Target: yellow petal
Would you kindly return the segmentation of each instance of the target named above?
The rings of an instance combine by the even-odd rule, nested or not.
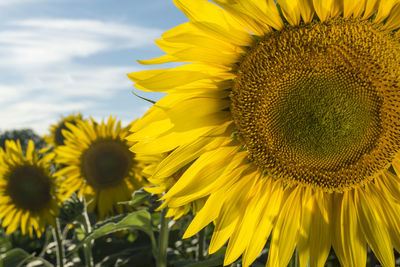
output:
[[[29,218],[30,213],[29,212],[25,212],[21,217],[21,231],[22,235],[25,235],[28,231],[27,227],[27,223]]]
[[[185,95],[175,94],[170,94],[164,97],[151,107],[141,119],[130,128],[130,131],[134,133],[139,131],[141,129],[146,127],[152,123],[156,121],[162,120],[168,118],[165,112],[166,109],[171,108],[171,107],[176,105],[180,102],[187,100],[191,98]]]
[[[225,142],[230,141],[228,137],[232,131],[232,122],[228,122],[215,128],[204,136],[196,140],[192,143],[182,146],[173,151],[169,156],[159,163],[156,169],[153,173],[153,178],[158,179],[163,177],[167,177],[172,175],[187,164],[191,162],[207,151],[213,150],[220,146]],[[223,133],[227,132],[227,134]]]
[[[254,232],[249,234],[251,237],[249,245],[246,249],[245,253],[243,257],[243,266],[249,266],[258,256],[264,247],[270,234],[274,224],[277,216],[282,207],[283,191],[284,191],[281,183],[272,181],[272,177],[267,177],[264,179],[271,179],[269,190],[264,193],[268,196],[268,200],[264,206],[264,212],[262,213],[262,217],[257,226]]]
[[[224,265],[228,265],[234,262],[244,251],[248,247],[250,240],[249,233],[253,233],[256,229],[258,223],[263,215],[266,201],[269,199],[268,190],[272,183],[261,180],[255,187],[254,196],[248,200],[248,204],[241,219],[237,225],[230,239],[225,256]]]
[[[309,263],[310,255],[310,232],[314,230],[311,227],[311,222],[313,215],[314,210],[316,206],[315,200],[315,196],[311,196],[311,189],[306,188],[304,193],[304,197],[302,211],[301,225],[297,247],[299,258],[299,263],[300,267],[305,267]]]
[[[303,188],[297,186],[289,195],[286,199],[273,230],[270,248],[270,252],[268,257],[267,266],[286,267],[288,264],[291,258],[299,238],[300,227],[302,212],[302,202]]]
[[[237,1],[233,1],[238,3],[254,17],[259,21],[276,29],[276,30],[280,30],[284,25],[274,0],[243,0]]]
[[[300,14],[299,9],[301,4],[299,1],[295,0],[296,1],[290,0],[277,0],[277,2],[280,6],[283,14],[290,25],[295,26],[299,24],[300,22]]]
[[[343,5],[342,1],[334,0],[313,0],[314,7],[317,14],[321,21],[323,22],[329,19],[330,18],[338,16],[342,11],[343,9]]]
[[[7,206],[3,208],[2,206],[2,209],[0,211],[0,219],[4,220],[3,217],[7,216],[11,209],[12,210],[14,207],[14,205],[7,205]]]
[[[360,223],[362,231],[369,245],[373,251],[375,255],[383,266],[395,266],[394,259],[393,249],[387,227],[375,203],[363,189],[361,189],[356,191],[355,196],[355,200],[357,213]]]
[[[137,60],[137,62],[143,65],[154,65],[166,63],[173,62],[177,62],[178,60],[177,58],[169,54],[161,56],[160,57],[148,60]]]
[[[180,62],[195,63],[206,64],[220,66],[220,65],[230,67],[241,61],[242,55],[238,53],[219,51],[212,49],[208,48],[194,47],[190,47],[173,54],[173,56],[177,58]],[[248,43],[249,46],[252,43]]]
[[[390,15],[387,20],[383,28],[386,30],[390,30],[391,31],[400,28],[400,5],[398,2],[392,9]]]
[[[364,12],[363,19],[367,19],[371,17],[378,9],[379,3],[382,1],[378,0],[365,0],[365,8]]]
[[[379,2],[379,5],[377,14],[374,20],[374,21],[378,23],[381,22],[388,17],[392,10],[394,6],[398,4],[400,1],[398,0],[384,0]]]
[[[377,183],[387,199],[397,203],[398,204],[400,204],[400,181],[399,177],[393,174],[389,171],[385,171],[375,179],[378,181]]]
[[[224,187],[210,195],[204,206],[194,218],[184,233],[183,238],[187,238],[191,237],[197,233],[212,221],[217,218],[224,202],[225,198],[227,197],[226,192],[227,187]]]
[[[34,152],[35,148],[34,147],[34,142],[31,140],[29,140],[28,145],[26,151],[26,157],[29,162],[33,163],[34,157]]]
[[[245,28],[246,28],[255,35],[262,36],[271,31],[270,27],[267,25],[263,24],[259,21],[253,17],[253,15],[242,7],[239,3],[235,3],[229,2],[226,0],[215,0],[214,2],[221,6],[223,8],[228,12]]]
[[[189,168],[181,177],[162,199],[166,199],[178,195],[183,195],[186,197],[191,194],[193,194],[205,187],[207,189],[224,170],[227,164],[238,151],[238,147],[234,146],[230,146],[228,147],[222,147],[212,151],[207,152],[200,156]]]
[[[9,225],[8,225],[6,230],[6,234],[10,234],[14,232],[20,225],[20,219],[23,212],[24,211],[20,210],[13,216],[13,219]]]
[[[307,23],[312,21],[314,14],[313,0],[298,0],[301,17],[302,17],[304,22]]]
[[[224,244],[232,234],[238,222],[241,215],[242,207],[247,206],[249,201],[252,194],[252,190],[255,184],[256,180],[254,175],[248,175],[243,177],[234,185],[226,191],[227,196],[219,215],[215,221],[215,227],[212,238],[210,244],[209,250],[210,254],[215,252],[224,245]]]
[[[222,187],[211,194],[208,198],[202,209],[198,212],[192,221],[184,234],[183,238],[187,238],[193,236],[212,221],[214,221],[219,215],[223,204],[228,195],[226,194],[227,190],[231,187],[231,184],[227,184]],[[231,173],[236,176],[240,178],[242,173],[246,168],[246,166],[242,166],[242,168],[239,168]]]
[[[357,217],[355,205],[354,194],[353,190],[340,194],[338,193],[334,195],[333,202],[333,210],[335,213],[333,217],[334,221],[332,226],[334,230],[333,239],[333,246],[336,254],[342,266],[366,266],[367,254],[366,242],[362,233]]]
[[[399,204],[389,200],[386,196],[386,194],[381,192],[375,185],[371,185],[370,187],[372,194],[373,200],[377,205],[379,209],[383,213],[385,221],[388,226],[389,235],[392,240],[393,245],[399,253],[400,251],[400,222],[399,218],[400,212],[400,206]],[[379,183],[379,180],[376,181]]]
[[[2,225],[3,227],[7,227],[13,220],[14,219],[14,215],[17,213],[17,209],[13,208],[15,209],[13,209],[6,215],[2,221]]]
[[[181,71],[174,69],[171,71],[166,71],[153,76],[147,79],[139,80],[135,79],[138,85],[144,88],[157,88],[158,91],[164,91],[167,89],[172,88],[196,81],[201,79],[212,78],[209,74],[196,71],[187,71],[183,70]],[[135,78],[135,73],[129,76],[131,79]]]
[[[194,121],[191,123],[200,123],[191,130],[184,131],[178,132],[174,128],[160,136],[153,138],[149,138],[140,141],[142,142],[135,145],[130,149],[135,153],[143,153],[154,154],[168,152],[177,148],[178,146],[187,144],[195,140],[204,135],[214,128],[215,126],[203,125],[209,123],[208,120],[200,121]],[[230,115],[227,111],[226,113],[218,113],[214,116],[210,116],[206,119],[213,120],[213,123],[217,124],[222,124],[228,121]],[[202,126],[201,123],[204,123]],[[217,119],[219,122],[217,123]]]
[[[329,254],[331,246],[331,235],[332,215],[332,201],[331,194],[326,193],[322,192],[317,192],[315,195],[315,199],[314,210],[311,222],[310,239],[310,266],[323,267]]]
[[[226,12],[212,3],[205,0],[199,0],[195,1],[189,0],[174,0],[175,5],[184,12],[191,22],[199,28],[205,31],[215,38],[221,38],[221,39],[241,46],[245,46],[252,42],[252,36],[235,20]]]
[[[365,9],[366,0],[360,0],[358,1],[343,1],[343,17],[346,18],[350,18],[352,15],[354,18],[358,18],[361,16]]]

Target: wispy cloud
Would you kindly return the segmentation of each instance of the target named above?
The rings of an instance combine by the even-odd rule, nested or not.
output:
[[[9,6],[13,5],[29,3],[36,2],[42,2],[47,0],[0,0],[0,6]]]
[[[29,86],[29,87],[21,90],[39,91],[38,90],[46,94],[53,94],[60,98],[89,97],[102,98],[106,98],[120,90],[130,88],[132,84],[125,74],[129,72],[135,71],[135,68],[127,66],[120,66],[114,67],[110,66],[98,67],[88,66],[70,65],[54,70],[46,70],[33,73],[27,73],[24,79],[24,84]]]
[[[117,23],[94,20],[49,19],[32,19],[28,20],[8,22],[5,30],[0,30],[0,66],[28,67],[35,66],[35,67],[69,61],[75,58],[82,57],[86,57],[113,49],[134,48],[144,46],[151,43],[156,37],[160,35],[161,31],[157,29],[140,27],[131,25],[129,26]]]
[[[42,135],[48,128],[50,123],[54,123],[55,117],[63,113],[71,113],[71,111],[77,111],[89,108],[93,103],[82,101],[74,102],[76,101],[62,101],[62,102],[55,100],[52,96],[48,97],[44,95],[40,95],[36,97],[30,95],[30,97],[25,99],[21,99],[2,104],[2,110],[6,112],[0,112],[0,118],[2,129],[6,125],[8,129],[19,128],[33,128]]]
[[[57,120],[60,114],[67,114],[75,111],[80,111],[97,116],[89,111],[110,109],[110,105],[106,107],[102,106],[109,99],[124,90],[129,94],[131,83],[125,74],[139,69],[123,64],[97,65],[89,64],[91,57],[128,48],[130,49],[144,47],[151,43],[160,35],[161,31],[156,29],[96,20],[89,20],[55,19],[32,19],[17,21],[11,21],[0,27],[0,91],[1,95],[0,102],[1,106],[0,117],[1,125],[3,129],[31,127],[41,134],[47,131],[49,125]],[[127,114],[123,114],[123,119],[127,121],[133,118]]]

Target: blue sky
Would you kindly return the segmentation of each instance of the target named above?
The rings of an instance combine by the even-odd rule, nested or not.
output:
[[[111,114],[126,123],[143,115],[150,105],[146,102],[132,95],[132,82],[126,77],[126,73],[153,68],[152,66],[143,66],[137,63],[136,59],[148,59],[162,55],[162,51],[154,44],[154,39],[159,38],[161,33],[188,20],[169,0],[0,0],[0,131],[24,128],[31,128],[40,134],[45,134],[51,124],[56,123],[62,115],[66,116],[74,112],[82,112],[84,116],[92,116],[98,120]],[[152,99],[160,99],[160,94],[139,92],[139,94]]]

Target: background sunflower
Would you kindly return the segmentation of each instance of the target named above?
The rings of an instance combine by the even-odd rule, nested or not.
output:
[[[137,160],[134,153],[130,152],[129,147],[134,144],[124,139],[129,132],[127,128],[121,128],[121,122],[116,122],[116,119],[110,116],[107,122],[96,123],[92,118],[90,121],[79,121],[76,125],[67,123],[68,131],[63,131],[65,139],[65,145],[55,148],[56,157],[55,161],[63,166],[55,175],[61,179],[65,179],[62,190],[67,196],[77,191],[79,196],[83,196],[90,203],[88,207],[90,211],[94,211],[100,219],[110,215],[123,212],[127,207],[118,203],[130,200],[133,192],[143,187],[147,182],[143,175],[142,170],[146,163]]]
[[[81,113],[76,113],[78,114],[73,114],[66,117],[62,117],[57,123],[50,126],[50,134],[46,135],[43,137],[48,145],[57,146],[64,145],[64,142],[65,138],[62,132],[64,130],[68,130],[68,129],[66,125],[68,123],[75,125],[80,121],[84,119]]]
[[[57,186],[60,185],[50,172],[50,164],[51,156],[45,156],[38,154],[35,150],[33,141],[29,141],[25,156],[19,142],[6,141],[4,150],[0,147],[0,218],[2,221],[2,226],[7,228],[6,233],[11,234],[19,227],[23,235],[29,233],[30,237],[33,237],[35,232],[37,237],[40,237],[48,224],[55,225],[55,217],[59,213],[60,197]]]

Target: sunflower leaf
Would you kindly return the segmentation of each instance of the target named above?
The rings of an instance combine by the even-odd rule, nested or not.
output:
[[[0,266],[4,267],[13,266],[17,266],[22,263],[27,261],[30,257],[33,257],[29,253],[24,250],[19,248],[15,248],[8,251],[2,255],[0,257]]]
[[[87,236],[70,252],[72,253],[84,245],[84,244],[96,239],[117,231],[130,229],[131,230],[136,229],[145,232],[154,242],[154,235],[151,224],[151,217],[150,213],[144,210],[131,213],[124,217],[118,217],[119,220],[113,220],[96,228],[91,232],[87,234]]]
[[[19,248],[15,248],[8,251],[0,256],[0,267],[7,267],[24,266],[26,263],[34,261],[38,261],[42,262],[42,266],[49,267],[53,267],[53,265],[42,258],[38,257],[33,256],[35,255],[30,254],[24,250]]]
[[[140,191],[135,191],[132,195],[132,200],[125,202],[120,202],[120,204],[127,204],[134,208],[135,208],[145,203],[148,199],[150,194],[142,190],[138,190]]]

